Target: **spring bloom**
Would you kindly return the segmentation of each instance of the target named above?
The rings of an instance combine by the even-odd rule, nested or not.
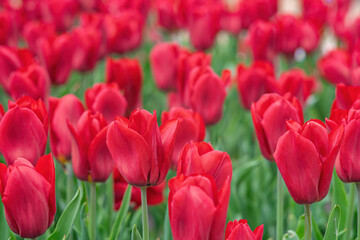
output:
[[[169,112],[163,111],[161,119],[163,124],[164,123],[170,120],[178,119],[178,131],[176,135],[173,154],[172,158],[171,167],[173,170],[177,170],[178,160],[181,152],[186,143],[192,141],[198,142],[203,140],[205,136],[205,126],[204,122],[199,114],[190,110],[180,107],[172,107]]]
[[[49,123],[48,122],[48,117],[45,105],[41,100],[35,100],[27,96],[25,96],[14,102],[9,101],[8,110],[3,117],[0,123],[0,149],[6,161],[7,165],[12,165],[17,158],[26,158],[29,162],[35,166],[39,158],[44,154],[47,141],[47,135]]]
[[[141,66],[137,59],[133,59],[125,58],[117,59],[107,58],[106,60],[105,79],[106,83],[116,83],[121,91],[123,91],[124,97],[126,98],[128,105],[126,114],[129,116],[131,112],[142,105],[141,93],[143,80]]]
[[[128,186],[128,184],[125,180],[121,175],[119,171],[115,168],[113,173],[114,187],[114,204],[115,210],[119,210],[120,207],[122,202],[123,197]],[[147,204],[150,205],[157,205],[163,202],[164,200],[165,181],[164,181],[160,184],[152,187],[148,187],[146,188],[147,196]],[[138,208],[141,204],[141,189],[136,187],[132,188],[131,198],[131,202],[134,206],[134,208]]]
[[[252,65],[249,68],[242,64],[238,65],[237,70],[237,84],[241,102],[244,107],[249,110],[252,103],[257,101],[263,94],[277,92],[277,84],[275,79],[275,75],[273,66],[269,62],[263,61],[254,61]]]
[[[273,154],[276,148],[276,145],[279,138],[282,135],[287,131],[286,124],[286,120],[292,120],[303,123],[303,115],[301,106],[298,100],[294,97],[289,97],[289,95],[282,97],[277,94],[271,93],[263,95],[256,103],[251,104],[251,113],[255,130],[260,148],[263,155],[266,159],[273,161]]]
[[[209,175],[195,175],[187,176],[181,175],[169,180],[169,187],[170,191],[168,200],[170,224],[174,240],[191,239],[200,239],[204,240],[221,239],[224,237],[224,232],[226,221],[226,215],[230,193],[230,177],[227,178],[225,183],[221,189],[217,189],[214,179]]]
[[[50,133],[50,144],[52,153],[55,155],[56,159],[63,163],[71,159],[71,134],[67,126],[67,121],[74,126],[76,125],[80,117],[84,111],[83,103],[73,94],[69,94],[60,98],[50,97],[49,106]]]
[[[112,172],[114,165],[113,160],[106,144],[106,135],[108,128],[105,118],[99,113],[94,113],[88,110],[86,110],[79,119],[75,128],[68,120],[68,125],[72,139],[72,162],[74,173],[80,180],[92,182],[105,182]]]
[[[360,87],[351,86],[347,86],[343,84],[338,84],[336,87],[335,93],[335,97],[334,101],[332,105],[331,112],[332,112],[336,109],[346,110],[350,110],[354,104],[360,100]]]
[[[243,219],[241,220],[236,220],[228,222],[225,233],[225,240],[236,240],[240,239],[249,240],[262,240],[263,236],[263,225],[258,226],[254,231],[252,231],[247,222],[247,220]]]
[[[294,121],[288,121],[287,126],[289,130],[279,138],[276,150],[274,154],[275,161],[292,198],[299,204],[311,204],[320,201],[327,195],[330,185],[335,162],[340,146],[341,140],[343,133],[343,129],[342,125],[334,130],[329,135],[324,123],[318,120],[311,120],[302,125]]]
[[[51,154],[39,158],[35,167],[27,160],[23,158],[17,158],[12,165],[8,167],[4,164],[0,163],[0,191],[3,204],[4,204],[5,216],[9,226],[13,232],[24,238],[35,238],[42,235],[52,225],[56,211],[55,184],[55,172],[54,163]]]
[[[177,128],[177,120],[171,120],[163,124],[159,128],[157,123],[156,112],[154,111],[153,115],[145,110],[134,110],[128,119],[120,117],[109,125],[106,142],[117,168],[122,176],[128,183],[137,187],[155,186],[161,183],[165,178],[170,166],[171,160]]]
[[[241,19],[241,24],[243,28],[248,29],[252,24],[258,20],[268,21],[272,16],[276,14],[278,6],[276,5],[278,5],[276,0],[251,0],[253,1],[240,0],[239,3],[239,8]]]
[[[86,90],[85,94],[85,98],[86,104],[89,110],[96,112],[100,112],[104,117],[108,123],[114,120],[116,116],[124,116],[126,112],[127,106],[127,102],[125,98],[121,93],[116,83],[109,84],[101,83],[96,83],[93,87]]]

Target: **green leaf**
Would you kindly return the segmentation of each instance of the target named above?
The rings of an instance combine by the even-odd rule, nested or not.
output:
[[[3,205],[1,200],[0,202],[0,239],[6,239],[8,236],[8,229],[9,229],[5,218]]]
[[[297,233],[291,230],[288,231],[288,232],[283,235],[282,240],[300,240],[299,236],[296,234]]]
[[[315,240],[323,240],[323,237],[321,232],[316,222],[315,223],[315,218],[314,220],[313,216],[311,216],[312,220],[312,227],[313,231],[315,234]]]
[[[346,221],[343,221],[348,217],[345,215],[349,214],[353,214],[352,213],[348,213],[347,214],[346,209],[348,209],[348,202],[347,195],[345,189],[344,184],[339,178],[335,172],[335,170],[334,169],[333,180],[333,202],[334,206],[335,204],[339,205],[340,209],[342,209],[342,219],[343,219],[340,223],[340,228],[341,230],[345,228],[346,228]]]
[[[109,240],[115,240],[117,239],[120,232],[120,229],[123,222],[127,213],[128,213],[131,197],[132,186],[130,185],[129,184],[123,198],[122,203],[117,216],[114,224],[111,231],[109,238]]]
[[[298,224],[297,226],[296,233],[300,240],[301,239],[304,237],[305,228],[304,223],[305,225],[305,218],[304,214],[300,216],[298,220]]]
[[[325,233],[324,240],[337,240],[339,235],[339,229],[341,213],[339,205],[335,205],[334,208],[331,213],[328,221],[327,228]]]
[[[132,229],[131,240],[142,240],[142,238],[137,228],[136,224],[135,223]]]
[[[80,188],[79,188],[76,193],[74,197],[70,202],[60,217],[60,218],[54,231],[47,239],[48,240],[56,240],[64,238],[69,234],[78,211],[80,207],[80,203],[82,195],[82,192]]]

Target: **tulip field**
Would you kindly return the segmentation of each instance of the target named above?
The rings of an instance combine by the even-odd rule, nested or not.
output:
[[[0,0],[0,239],[77,240],[156,240],[360,240],[360,3],[356,0],[84,0]]]

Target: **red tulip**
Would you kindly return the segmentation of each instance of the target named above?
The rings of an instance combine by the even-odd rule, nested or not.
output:
[[[127,115],[129,115],[135,109],[141,106],[141,92],[142,84],[143,80],[141,67],[139,61],[136,59],[127,59],[129,58],[116,59],[106,58],[106,71],[105,82],[110,83],[115,82],[123,92],[128,104]]]
[[[54,40],[56,38],[56,34],[55,27],[53,24],[49,23],[33,21],[29,22],[27,22],[23,29],[22,33],[25,40],[29,48],[33,53],[37,53],[37,52],[40,47],[38,42],[40,38],[50,39]]]
[[[258,226],[254,231],[251,230],[247,222],[248,221],[243,219],[238,221],[236,220],[228,222],[226,229],[225,236],[225,240],[236,240],[240,239],[249,240],[262,240],[263,236],[263,225]]]
[[[99,113],[94,114],[94,113],[88,110],[81,115],[76,125],[76,129],[68,120],[68,125],[72,139],[72,163],[75,176],[81,180],[92,182],[105,182],[112,172],[114,165],[113,161],[106,143],[107,123],[103,116]]]
[[[254,61],[252,65],[248,68],[241,64],[237,68],[237,77],[238,91],[240,96],[241,102],[244,107],[249,110],[252,103],[257,101],[263,94],[268,93],[277,92],[277,88],[273,66],[269,63],[265,61]]]
[[[332,112],[337,109],[348,110],[350,110],[353,105],[360,102],[360,87],[348,86],[346,86],[342,84],[339,84],[336,86],[335,97],[334,101],[332,105],[331,112]]]
[[[250,47],[252,51],[253,59],[256,60],[263,60],[272,62],[276,55],[276,28],[274,24],[269,22],[259,21],[254,22],[249,29],[247,37],[247,42]]]
[[[5,113],[4,109],[1,103],[0,104],[0,121],[1,121]]]
[[[113,173],[114,185],[114,196],[115,210],[119,210],[120,207],[122,202],[123,197],[128,186],[128,184],[125,179],[124,179],[116,168],[115,168]],[[160,184],[152,187],[148,187],[146,188],[147,196],[147,204],[150,205],[157,205],[163,202],[164,200],[165,181],[164,181]],[[132,187],[131,198],[131,202],[134,204],[134,208],[138,208],[141,204],[141,189],[136,187]]]
[[[3,117],[0,123],[0,149],[4,157],[7,164],[11,166],[17,158],[25,158],[31,162],[35,166],[39,158],[44,154],[47,141],[48,121],[48,117],[45,105],[40,99],[36,101],[29,97],[23,97],[14,102],[15,103],[9,101],[9,109]]]
[[[327,19],[327,6],[323,0],[302,0],[303,10],[303,18],[308,21],[309,21],[316,26],[318,30],[321,30]]]
[[[220,23],[221,29],[226,31],[234,35],[236,35],[240,33],[242,25],[241,21],[241,17],[239,7],[235,6],[227,7],[228,6],[223,6]]]
[[[109,125],[109,129],[107,135],[107,144],[111,154],[120,173],[128,183],[137,187],[155,186],[161,183],[165,178],[170,166],[172,154],[174,146],[175,135],[177,131],[177,124],[171,124],[177,120],[168,121],[159,128],[157,124],[156,112],[152,115],[145,110],[135,110],[130,116],[129,120],[125,118],[121,117]]]
[[[176,5],[179,0],[156,0],[154,3],[154,7],[156,11],[158,24],[162,27],[168,30],[174,30],[180,27],[178,18],[177,17]]]
[[[0,14],[0,45],[11,46],[17,46],[17,41],[18,41],[17,37],[17,33],[16,24],[13,23],[14,19],[14,18],[13,14],[9,11],[5,11],[3,8]]]
[[[327,195],[331,181],[333,171],[336,157],[339,151],[343,130],[342,126],[333,131],[328,135],[325,124],[319,120],[311,120],[302,125],[294,121],[288,121],[287,126],[289,130],[279,138],[276,150],[274,154],[274,158],[277,165],[292,198],[299,204],[311,204],[320,201]]]
[[[198,67],[191,72],[189,79],[190,103],[191,108],[202,116],[206,124],[213,124],[219,121],[222,115],[223,105],[226,95],[225,86],[223,80],[216,74],[213,71],[210,67]]]
[[[278,15],[275,19],[275,23],[277,30],[277,47],[279,51],[287,55],[293,55],[295,51],[298,48],[299,44],[300,34],[302,34],[298,31],[299,27],[299,21],[295,16],[288,14],[284,14],[282,15]]]
[[[45,66],[47,69],[52,83],[57,84],[64,84],[68,79],[70,73],[72,69],[72,62],[74,47],[74,40],[72,36],[68,34],[62,34],[55,38],[54,40],[50,39],[40,38],[38,42],[39,49],[38,50],[38,55],[43,66]]]
[[[318,45],[320,40],[320,36],[319,31],[316,27],[312,22],[308,21],[301,20],[299,23],[299,29],[300,33],[299,46],[303,48],[306,52],[312,52],[316,49]]]
[[[4,164],[0,163],[0,191],[7,221],[12,231],[24,238],[35,238],[42,235],[52,225],[56,211],[55,184],[55,170],[53,160],[51,154],[39,158],[35,167],[30,162],[23,158],[17,158],[12,165],[8,167]]]
[[[162,42],[153,47],[150,53],[150,59],[151,67],[155,82],[158,88],[162,90],[171,90],[175,89],[177,85],[178,65],[180,51],[182,51],[181,47],[178,44]]]
[[[128,11],[134,11],[140,13],[145,19],[147,15],[149,10],[151,1],[149,0],[134,0],[130,1],[126,0],[103,0],[104,4],[104,11],[109,13],[113,15],[120,15],[125,12]]]
[[[241,23],[243,28],[249,28],[252,24],[258,20],[268,21],[272,16],[276,14],[278,6],[277,0],[255,0],[249,1],[245,0],[241,0],[239,4],[239,8],[241,17]]]
[[[50,107],[49,108],[50,130],[50,141],[51,151],[62,164],[71,159],[71,134],[67,126],[67,121],[74,126],[76,125],[80,117],[84,111],[83,103],[73,94],[68,94],[61,98],[57,98],[51,97],[49,102]]]
[[[191,141],[195,141],[195,142],[204,140],[205,134],[205,125],[203,120],[199,114],[190,110],[185,109],[180,107],[172,107],[169,112],[164,111],[162,114],[161,120],[163,124],[167,121],[171,120],[178,119],[178,131],[175,138],[174,149],[172,157],[171,168],[176,171],[178,164],[178,160],[181,152],[186,143]]]
[[[303,106],[307,99],[312,93],[316,87],[316,82],[315,78],[306,75],[304,71],[301,69],[292,69],[290,70],[282,73],[278,81],[279,91],[280,95],[286,95],[284,94],[289,93],[293,96],[297,98]]]
[[[193,143],[195,142],[188,142],[184,147],[179,157],[179,161],[177,171],[177,175],[183,174],[186,176],[193,174],[208,174],[212,176],[215,182],[217,189],[221,189],[227,180],[232,178],[232,165],[230,157],[227,153],[215,150],[213,148],[210,144],[203,142]]]
[[[98,59],[99,55],[99,51],[101,43],[101,37],[99,33],[95,28],[89,27],[79,27],[74,29],[71,33],[74,39],[77,39],[73,41],[74,49],[72,62],[74,70],[85,71],[89,71],[94,69]]]
[[[127,102],[124,96],[123,96],[115,83],[112,84],[98,83],[93,85],[93,87],[86,90],[85,95],[86,104],[89,110],[101,113],[104,117],[108,123],[112,122],[116,116],[124,116],[127,108]]]
[[[292,120],[303,123],[303,115],[301,106],[299,102],[295,97],[289,98],[288,96],[282,97],[277,94],[265,94],[255,103],[252,104],[251,109],[251,113],[255,130],[260,148],[261,152],[266,159],[273,161],[273,154],[275,151],[278,139],[282,135],[286,132],[286,120]]]
[[[12,99],[16,100],[26,95],[31,97],[35,99],[41,99],[47,104],[50,93],[50,83],[51,85],[50,79],[46,70],[42,67],[37,64],[32,64],[25,69],[16,71],[12,73],[9,79],[10,84],[9,88],[9,92]]]
[[[230,177],[227,178],[225,183],[221,189],[217,189],[215,182],[211,176],[207,175],[197,175],[187,176],[181,175],[169,180],[169,185],[170,191],[168,201],[170,223],[174,240],[189,239],[200,239],[206,240],[219,239],[223,239],[224,235],[224,230],[226,222],[226,215],[230,193]]]

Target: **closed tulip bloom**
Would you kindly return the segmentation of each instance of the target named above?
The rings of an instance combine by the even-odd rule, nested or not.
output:
[[[67,126],[67,121],[74,126],[76,125],[80,117],[84,111],[83,103],[73,94],[69,94],[59,98],[50,97],[49,106],[50,132],[50,144],[52,153],[54,154],[57,160],[64,164],[67,161],[71,159],[71,134]]]
[[[278,6],[277,0],[251,0],[253,1],[240,0],[239,3],[239,7],[241,18],[241,23],[243,28],[248,29],[252,24],[258,20],[268,21],[271,17],[277,13]]]
[[[223,239],[226,220],[226,215],[230,193],[230,177],[225,181],[227,181],[220,190],[216,188],[216,184],[212,177],[208,175],[197,175],[187,176],[181,175],[169,180],[169,187],[170,191],[168,200],[170,224],[174,240],[190,239],[207,240]]]
[[[203,140],[205,136],[205,125],[203,120],[199,114],[190,110],[180,107],[172,107],[169,112],[163,112],[161,117],[162,123],[171,120],[178,119],[178,131],[175,138],[174,149],[172,157],[171,168],[176,171],[178,164],[178,160],[181,152],[186,143],[193,141],[197,142]]]
[[[177,18],[176,7],[178,0],[156,0],[154,3],[154,7],[157,14],[157,21],[159,25],[160,26],[168,30],[175,30],[180,27],[179,22]]]
[[[248,221],[243,219],[241,220],[236,220],[228,222],[225,233],[225,240],[237,240],[241,239],[248,240],[262,240],[263,236],[263,225],[258,226],[254,231],[252,231],[247,222]]]
[[[53,160],[51,154],[40,157],[35,167],[27,160],[23,158],[17,158],[12,165],[8,167],[4,164],[0,163],[0,190],[2,201],[4,205],[5,216],[9,226],[13,232],[24,238],[35,238],[42,235],[52,225],[56,211],[55,184],[55,170]]]
[[[24,70],[20,70],[13,72],[9,79],[10,85],[9,89],[10,95],[14,101],[24,96],[29,96],[35,99],[42,99],[47,105],[50,92],[50,88],[51,82],[47,72],[44,68],[37,64],[32,64]]]
[[[125,179],[121,176],[120,172],[115,168],[113,173],[114,187],[114,206],[115,210],[119,210],[120,207],[122,203],[123,197],[128,186],[128,184]],[[166,184],[164,183],[167,181],[164,181],[160,184],[152,187],[148,187],[146,188],[147,198],[147,204],[150,205],[157,205],[163,202],[164,200],[164,192]],[[132,187],[131,198],[131,202],[134,208],[138,208],[141,204],[141,189],[136,187]]]
[[[176,89],[177,82],[178,66],[179,56],[181,49],[179,45],[175,43],[168,43],[164,42],[160,43],[153,47],[150,53],[150,61],[152,73],[156,84],[158,88],[165,91],[172,90]]]
[[[168,121],[159,128],[157,124],[156,111],[153,115],[145,110],[135,110],[130,116],[129,120],[125,118],[121,117],[109,125],[107,136],[107,144],[111,154],[120,173],[128,183],[137,187],[155,186],[161,183],[164,179],[169,170],[174,145],[175,137],[177,130],[177,124],[172,124],[178,120]]]
[[[72,139],[72,163],[75,176],[81,180],[92,182],[105,182],[112,172],[114,165],[113,161],[106,143],[106,135],[108,128],[107,123],[103,116],[99,113],[94,113],[88,110],[86,110],[79,119],[75,128],[68,120],[68,125]]]
[[[320,201],[327,195],[331,181],[333,171],[336,157],[339,151],[343,130],[342,126],[333,130],[329,135],[324,123],[319,120],[311,120],[302,125],[294,121],[288,121],[287,125],[289,129],[286,133],[279,138],[276,150],[274,154],[275,161],[292,198],[299,204],[311,204]]]
[[[128,116],[134,110],[142,105],[141,93],[143,81],[142,71],[140,63],[137,59],[133,59],[125,58],[117,59],[107,58],[106,60],[105,81],[108,83],[116,83],[123,92],[125,98],[126,98],[128,105],[126,113]]]
[[[307,52],[310,53],[314,51],[317,47],[319,43],[320,39],[320,36],[319,31],[314,25],[314,24],[308,21],[300,20],[299,25],[300,34],[299,45],[301,47]]]
[[[360,100],[360,87],[352,86],[347,86],[343,84],[338,84],[336,87],[335,94],[335,98],[332,105],[331,111],[332,113],[335,109],[350,110],[353,106],[354,104]]]
[[[177,171],[177,175],[183,174],[187,176],[194,174],[208,174],[212,176],[216,184],[217,189],[221,189],[225,183],[227,179],[231,180],[232,176],[232,165],[231,160],[229,155],[225,152],[214,150],[210,143],[203,142],[190,142],[185,145],[179,157],[179,162]]]
[[[222,115],[223,105],[226,96],[225,85],[223,80],[209,67],[198,67],[192,71],[189,80],[190,101],[190,105],[192,109],[200,114],[204,120],[205,124],[214,124],[219,121]]]
[[[112,122],[116,116],[124,116],[126,112],[127,106],[127,102],[125,98],[121,93],[118,87],[115,83],[110,84],[100,83],[96,83],[93,87],[86,90],[85,95],[85,99],[88,109],[102,114],[108,123]]]
[[[277,45],[278,51],[287,55],[293,55],[295,51],[298,47],[299,46],[300,32],[298,31],[299,27],[299,21],[295,16],[288,14],[284,14],[282,15],[278,15],[275,19],[275,23],[277,30]]]
[[[15,102],[9,102],[9,109],[3,117],[0,123],[0,149],[4,157],[7,164],[11,166],[17,158],[25,158],[35,166],[38,160],[44,153],[47,141],[48,123],[48,117],[45,105],[40,99],[36,101],[29,97],[23,97]]]
[[[326,5],[325,1],[321,0],[302,0],[303,10],[303,18],[311,22],[316,26],[318,30],[322,29],[327,19],[328,9],[327,5]]]
[[[273,161],[273,154],[275,151],[278,139],[282,135],[287,131],[286,124],[286,120],[292,120],[303,123],[303,115],[301,106],[298,100],[294,97],[288,97],[290,96],[282,97],[277,94],[272,93],[263,95],[257,102],[252,104],[251,109],[251,113],[254,126],[260,148],[263,155],[267,160]]]
[[[17,29],[16,24],[13,23],[14,19],[14,15],[9,11],[5,11],[4,7],[0,13],[0,43],[1,45],[10,46],[16,46],[18,41],[17,36]],[[2,5],[4,5],[3,2]]]
[[[246,67],[241,64],[237,67],[237,84],[241,102],[244,107],[249,110],[252,103],[257,101],[263,94],[277,92],[277,84],[275,78],[274,70],[273,66],[269,63],[265,61],[254,61],[250,67]]]
[[[51,39],[55,39],[56,37],[56,33],[54,24],[36,21],[30,21],[25,24],[23,29],[22,34],[30,50],[34,53],[36,53],[40,47],[38,42],[40,38]]]

